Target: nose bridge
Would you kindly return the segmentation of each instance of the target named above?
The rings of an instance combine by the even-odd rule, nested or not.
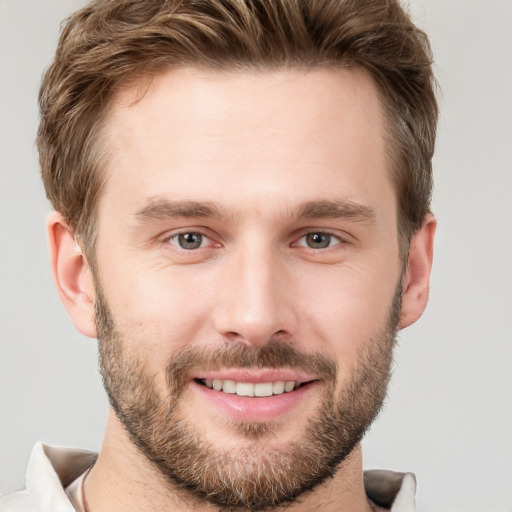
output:
[[[230,256],[225,267],[226,273],[224,277],[225,288],[216,316],[216,328],[219,333],[231,339],[240,340],[252,345],[259,346],[263,345],[277,332],[292,335],[295,327],[295,316],[290,303],[286,296],[288,276],[282,260],[267,241],[258,242],[253,241],[237,248]]]

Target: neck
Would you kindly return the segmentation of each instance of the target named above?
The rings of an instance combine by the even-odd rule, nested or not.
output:
[[[163,512],[179,510],[183,512],[219,512],[219,507],[199,501],[190,494],[172,486],[146,458],[132,442],[114,413],[110,411],[103,445],[96,463],[90,472],[85,483],[84,490],[88,506],[88,512],[105,512],[114,510],[118,512],[131,512],[135,510],[142,512]],[[304,512],[318,509],[324,512],[344,511],[357,512],[370,512],[372,509],[367,500],[363,483],[361,450],[359,444],[345,460],[335,476],[285,507],[287,512]]]

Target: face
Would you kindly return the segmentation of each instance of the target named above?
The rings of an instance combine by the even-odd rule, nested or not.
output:
[[[228,75],[182,68],[155,78],[143,96],[137,87],[119,94],[107,124],[105,138],[109,151],[106,181],[100,201],[95,267],[97,325],[103,377],[113,406],[137,447],[171,483],[219,506],[243,506],[255,510],[285,503],[331,476],[358,442],[381,406],[386,388],[400,306],[401,263],[399,255],[396,200],[385,155],[383,115],[376,90],[368,76],[354,70],[247,72]]]

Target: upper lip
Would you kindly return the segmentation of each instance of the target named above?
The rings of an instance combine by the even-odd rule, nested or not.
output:
[[[294,370],[290,369],[225,369],[225,370],[198,372],[192,375],[192,379],[205,379],[232,380],[238,382],[255,383],[253,384],[262,383],[284,381],[294,381],[298,383],[303,383],[316,380],[315,376]]]

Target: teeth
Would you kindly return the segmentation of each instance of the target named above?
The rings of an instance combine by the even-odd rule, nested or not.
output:
[[[254,385],[254,395],[259,397],[263,397],[272,396],[273,392],[273,385],[270,381],[269,383],[259,383]]]
[[[222,388],[223,392],[232,394],[236,393],[236,387],[237,385],[235,381],[231,380],[225,380],[221,382],[223,382],[223,386]]]
[[[284,393],[285,386],[285,382],[283,381],[273,382],[273,394],[280,394]]]
[[[295,383],[292,381],[287,381],[289,382],[285,382],[284,390],[285,392],[289,392],[293,390],[295,386]]]
[[[209,379],[203,379],[203,383],[208,387],[217,391],[222,391],[226,393],[247,397],[268,397],[274,395],[278,395],[287,392],[293,391],[299,385],[294,381],[281,381],[252,384],[254,383],[238,382],[231,380]]]
[[[253,397],[254,395],[254,385],[255,384],[238,382],[236,385],[236,394],[239,396],[244,396]]]

